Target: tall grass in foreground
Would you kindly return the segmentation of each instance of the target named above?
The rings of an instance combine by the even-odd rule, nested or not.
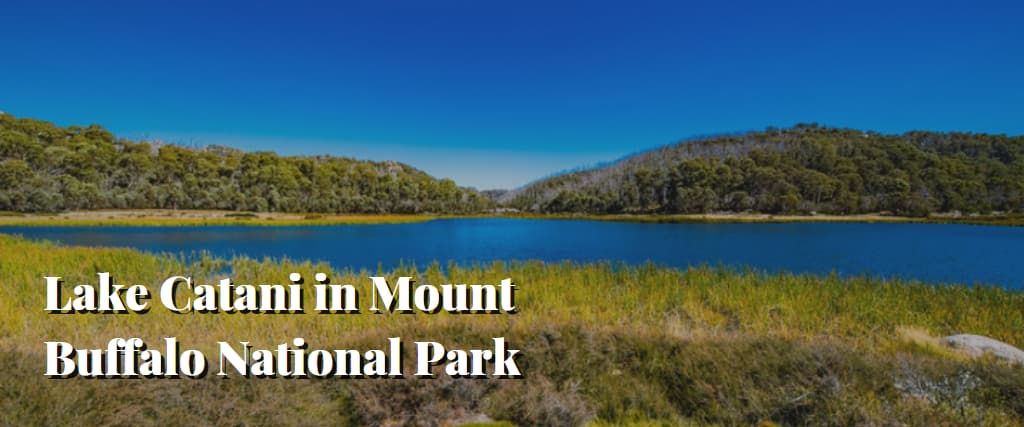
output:
[[[652,266],[525,262],[500,262],[483,265],[409,266],[386,272],[332,270],[329,265],[290,260],[218,259],[146,254],[131,250],[70,247],[0,236],[0,406],[8,423],[72,424],[200,424],[211,420],[218,424],[441,424],[479,413],[525,425],[692,424],[749,425],[768,420],[784,425],[913,424],[1021,425],[1024,418],[1024,369],[987,360],[970,361],[938,345],[935,336],[974,332],[1024,347],[1024,294],[991,287],[939,286],[910,282],[800,275],[768,275],[704,267],[681,270]],[[300,335],[314,348],[379,348],[390,335],[407,341],[436,340],[450,346],[484,346],[490,337],[505,336],[522,354],[523,380],[434,379],[360,380],[207,379],[203,380],[50,380],[43,377],[43,341],[60,339],[85,348],[102,347],[110,338],[128,336],[155,342],[168,335],[215,356],[216,341],[248,341],[259,347],[274,346]],[[365,309],[370,303],[369,275],[416,276],[419,283],[495,283],[509,276],[517,283],[519,313],[513,315],[337,314],[225,314],[175,315],[158,306],[145,315],[53,315],[44,313],[44,275],[61,275],[69,285],[96,282],[95,272],[111,272],[119,284],[145,284],[153,290],[170,275],[190,275],[212,285],[229,269],[236,284],[287,284],[290,272],[300,272],[310,282],[315,272],[328,273],[333,283],[357,286]]]

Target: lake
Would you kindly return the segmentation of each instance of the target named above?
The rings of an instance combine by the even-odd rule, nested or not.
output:
[[[403,261],[422,266],[435,260],[465,263],[499,260],[590,261],[618,261],[635,264],[649,261],[661,265],[680,267],[703,264],[736,266],[774,272],[783,271],[895,277],[939,283],[992,284],[1024,290],[1024,227],[1005,227],[935,224],[795,223],[787,224],[655,224],[566,220],[492,219],[449,219],[403,224],[272,227],[225,226],[209,227],[0,227],[0,233],[17,234],[33,239],[47,239],[74,245],[130,247],[152,252],[188,253],[204,250],[219,256],[284,257],[300,260],[326,261],[338,268],[391,268]]]

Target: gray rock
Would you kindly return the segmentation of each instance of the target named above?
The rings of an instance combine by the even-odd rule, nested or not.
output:
[[[472,414],[467,416],[460,418],[452,422],[452,425],[457,426],[468,424],[485,423],[490,423],[495,421],[484,414]]]
[[[1008,344],[994,339],[983,336],[970,334],[962,334],[944,337],[943,340],[947,345],[960,350],[972,356],[977,357],[987,353],[991,354],[997,358],[1015,363],[1024,364],[1024,351]]]

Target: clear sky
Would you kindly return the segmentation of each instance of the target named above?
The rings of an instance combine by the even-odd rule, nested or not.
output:
[[[748,130],[806,122],[891,132],[919,129],[1024,134],[1024,1],[906,2],[760,1],[654,2],[454,1],[262,2],[122,1],[4,1],[0,14],[0,110],[66,125],[99,123],[120,136],[202,145],[219,144],[291,154],[334,154],[367,159],[404,161],[437,176],[482,189],[514,187],[558,170],[596,163],[694,135]]]

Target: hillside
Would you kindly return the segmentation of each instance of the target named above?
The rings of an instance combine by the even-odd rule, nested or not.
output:
[[[718,211],[777,213],[808,213],[853,214],[886,211],[901,215],[922,216],[938,212],[982,213],[1024,210],[1024,137],[963,133],[912,132],[901,135],[886,135],[856,130],[821,127],[816,124],[803,124],[790,128],[715,137],[672,145],[635,155],[608,166],[546,179],[501,196],[506,205],[527,211],[557,213],[698,213]]]
[[[451,179],[438,180],[408,165],[392,161],[375,162],[328,156],[286,157],[270,152],[246,152],[224,147],[187,148],[176,145],[123,140],[97,125],[61,127],[42,121],[0,114],[0,211],[39,212],[91,209],[212,209],[281,212],[378,213],[473,213],[488,209],[492,203],[474,190],[458,187]]]

